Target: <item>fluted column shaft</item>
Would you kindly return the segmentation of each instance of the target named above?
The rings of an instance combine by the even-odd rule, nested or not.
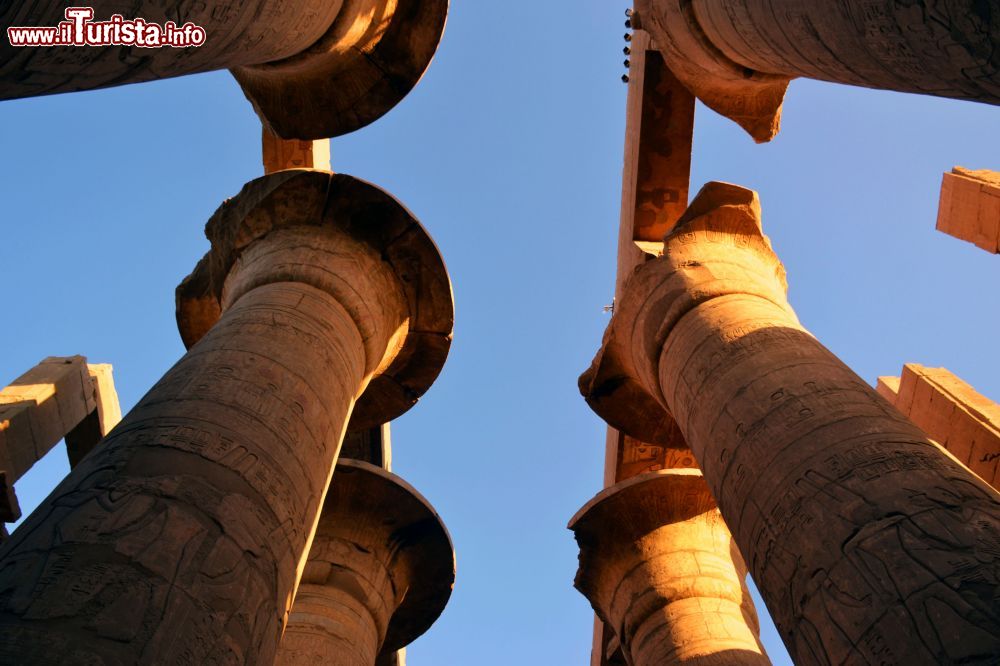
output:
[[[664,256],[637,271],[619,304],[602,358],[588,375],[592,405],[599,406],[615,390],[600,373],[608,354],[628,359],[635,379],[673,415],[690,445],[793,657],[800,664],[904,663],[908,664],[991,663],[1000,652],[1000,583],[995,565],[1000,537],[1000,497],[989,486],[941,450],[801,326],[786,299],[783,270],[761,230],[755,193],[715,182],[705,187],[666,242]]]
[[[335,228],[299,227],[271,232],[244,251],[226,280],[220,320],[149,392],[97,450],[72,472],[5,546],[0,564],[0,661],[12,663],[271,663],[352,408],[374,371],[396,352],[397,332],[406,326],[407,304],[395,276],[376,251]]]
[[[699,471],[674,469],[643,474],[607,489],[584,507],[571,522],[581,549],[576,586],[589,599],[600,617],[614,629],[631,666],[663,666],[673,664],[693,666],[731,665],[768,666],[770,662],[759,641],[759,622],[745,582],[746,567]]]
[[[280,60],[303,52],[323,36],[341,10],[343,0],[228,0],[209,2],[96,0],[85,5],[94,8],[94,21],[107,21],[114,14],[162,25],[171,20],[178,26],[190,22],[205,29],[207,37],[203,46],[184,48],[142,48],[71,46],[13,48],[6,38],[0,40],[0,99],[5,99],[92,89]],[[8,2],[0,13],[0,26],[54,26],[66,20],[65,11],[68,3],[46,0],[42,2]]]

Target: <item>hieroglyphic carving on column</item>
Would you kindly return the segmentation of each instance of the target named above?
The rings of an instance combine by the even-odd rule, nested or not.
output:
[[[96,0],[85,5],[94,9],[93,21],[108,21],[113,14],[161,25],[173,20],[177,26],[190,22],[207,30],[206,41],[201,47],[171,48],[61,46],[14,48],[6,38],[0,40],[0,100],[92,89],[171,77],[229,67],[284,59],[304,51],[322,37],[341,11],[342,1],[326,2],[322,0],[223,0],[210,3],[194,3],[172,0],[161,2],[142,0],[124,3],[113,0]],[[43,0],[39,2],[9,2],[0,9],[0,26],[55,26],[65,20],[66,1]]]
[[[994,563],[1000,550],[1000,495],[947,455],[803,328],[787,301],[784,271],[761,229],[757,194],[731,184],[708,183],[665,242],[664,256],[640,267],[629,281],[595,363],[581,379],[581,390],[596,411],[622,429],[675,419],[690,446],[796,663],[988,663],[1000,653],[1000,580]]]
[[[107,87],[221,69],[229,67],[267,129],[284,138],[312,140],[342,135],[374,122],[401,101],[417,83],[432,60],[444,30],[449,0],[271,0],[196,2],[139,0],[126,7],[114,0],[88,4],[94,11],[94,21],[108,21],[113,13],[163,26],[172,20],[178,27],[188,22],[205,29],[206,38],[202,46],[149,48],[133,46],[88,46],[14,47],[0,39],[0,100]],[[0,5],[0,26],[55,26],[65,19],[65,2],[42,1]]]
[[[746,568],[698,469],[671,469],[639,475],[605,490],[580,510],[570,523],[580,547],[580,565],[575,586],[588,598],[603,621],[613,628],[621,643],[628,664],[635,666],[659,666],[663,664],[738,665],[765,666],[771,664],[759,640],[759,622],[745,582]]]
[[[383,191],[350,177],[305,170],[287,171],[253,181],[219,209],[206,228],[213,248],[178,290],[178,322],[189,352],[161,379],[96,450],[79,464],[0,550],[0,661],[7,663],[269,663],[275,653],[349,417],[383,423],[408,409],[439,373],[450,340],[452,304],[448,278],[434,244],[409,212]]]
[[[1000,23],[995,5],[971,0],[947,0],[931,3],[903,3],[890,0],[849,0],[842,2],[818,2],[807,0],[636,0],[636,10],[675,74],[708,106],[738,123],[758,141],[768,141],[778,132],[785,89],[792,78],[801,76],[840,83],[1000,104],[1000,68],[995,57],[996,44],[1000,41]]]

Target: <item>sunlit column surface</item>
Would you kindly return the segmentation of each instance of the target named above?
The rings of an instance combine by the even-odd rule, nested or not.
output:
[[[933,443],[803,328],[786,300],[785,272],[762,232],[756,193],[733,185],[709,183],[666,239],[663,256],[639,268],[627,284],[598,357],[580,382],[590,405],[612,424],[643,439],[675,418],[696,458],[789,650],[798,664],[883,663],[905,664],[988,663],[1000,652],[1000,614],[996,548],[1000,540],[1000,502],[995,491]]]
[[[758,618],[745,583],[746,567],[698,469],[673,469],[643,474],[606,489],[580,510],[570,524],[580,546],[580,566],[575,585],[591,602],[601,619],[615,630],[628,663],[637,666],[659,666],[681,664],[705,666],[742,665],[765,666],[771,664],[760,643]]]
[[[163,26],[172,21],[177,27],[190,23],[206,31],[202,46],[145,48],[140,46],[91,46],[13,47],[4,34],[0,39],[0,100],[94,89],[230,68],[265,125],[284,138],[316,139],[344,134],[375,121],[398,103],[416,84],[428,66],[442,37],[449,0],[226,0],[207,2],[99,0],[85,5],[94,9],[93,21],[107,22],[115,14]],[[53,27],[66,20],[67,3],[44,0],[40,2],[11,2],[0,5],[0,26]]]
[[[21,664],[118,663],[271,663],[287,616],[348,420],[359,429],[380,424],[404,413],[435,379],[447,353],[452,325],[452,300],[447,274],[435,246],[415,219],[387,193],[352,177],[295,169],[255,180],[220,208],[206,226],[213,248],[178,289],[178,322],[189,351],[13,535],[0,553],[0,662]]]
[[[1000,39],[1000,11],[995,3],[972,0],[941,0],[932,3],[885,0],[848,0],[837,3],[811,0],[636,0],[637,20],[650,33],[672,70],[705,104],[742,125],[757,141],[768,141],[778,132],[781,106],[790,79],[805,77],[846,84],[1000,104],[1000,62],[996,50]]]

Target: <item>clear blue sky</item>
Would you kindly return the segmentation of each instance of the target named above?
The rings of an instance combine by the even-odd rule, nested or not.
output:
[[[388,117],[332,144],[333,169],[373,181],[406,202],[433,234],[451,271],[457,303],[455,342],[445,372],[420,404],[393,425],[395,469],[434,503],[450,529],[457,548],[458,583],[448,609],[431,631],[409,649],[411,666],[583,665],[589,658],[592,615],[586,600],[571,588],[578,554],[566,521],[601,488],[604,427],[577,394],[576,379],[598,348],[613,290],[624,126],[623,27],[625,3],[571,0],[489,2],[454,0],[442,49],[422,83]],[[0,386],[49,355],[79,354],[113,364],[122,406],[128,410],[183,352],[174,321],[174,288],[207,249],[202,227],[219,203],[260,173],[259,124],[231,76],[221,72],[109,90],[0,103],[1,273],[4,287],[0,332]],[[995,400],[1000,394],[996,341],[1000,318],[996,285],[1000,258],[934,231],[941,174],[955,165],[1000,169],[1000,112],[994,107],[797,80],[788,92],[782,133],[771,145],[757,146],[733,124],[699,107],[693,177],[694,190],[707,180],[728,180],[761,192],[765,228],[789,272],[791,299],[805,325],[866,380],[899,372],[904,361],[946,366]],[[68,469],[57,450],[17,487],[23,508],[30,510]],[[764,633],[775,664],[790,664],[774,634]]]

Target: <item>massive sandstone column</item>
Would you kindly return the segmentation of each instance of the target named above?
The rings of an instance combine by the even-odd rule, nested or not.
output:
[[[782,102],[789,80],[801,76],[839,83],[1000,104],[1000,61],[996,54],[1000,36],[1000,10],[995,3],[972,0],[939,0],[935,2],[901,2],[894,0],[848,0],[840,2],[809,0],[636,0],[637,20],[648,30],[673,71],[706,105],[742,125],[757,141],[768,141],[778,132]]]
[[[643,474],[606,489],[580,510],[570,523],[581,549],[576,586],[591,602],[601,619],[613,628],[620,641],[628,664],[635,666],[661,666],[672,664],[707,666],[742,665],[765,666],[771,664],[760,643],[758,618],[745,583],[746,568],[700,472],[694,469],[672,469]]]
[[[300,666],[306,664],[328,664],[332,666],[373,666],[425,633],[442,612],[450,596],[455,578],[454,552],[446,528],[425,498],[398,477],[369,463],[353,460],[341,460],[330,488],[302,580],[275,663],[279,666]]]
[[[87,90],[221,69],[230,68],[265,125],[283,138],[316,139],[344,134],[371,123],[392,108],[414,87],[430,63],[443,33],[449,0],[226,0],[211,2],[97,0],[86,6],[94,8],[93,21],[108,21],[113,14],[164,26],[169,20],[180,26],[189,22],[206,29],[205,44],[189,48],[121,46],[12,47],[5,34],[0,40],[0,100],[56,93]],[[40,2],[9,2],[0,7],[0,27],[21,26],[53,27],[66,19],[66,2],[47,0]]]
[[[380,424],[406,411],[437,376],[449,346],[453,304],[447,274],[435,246],[411,214],[383,191],[351,177],[307,170],[288,170],[252,181],[212,217],[206,229],[213,248],[178,289],[178,322],[189,352],[162,378],[95,451],[85,458],[0,550],[0,662],[23,664],[272,663],[349,418],[358,429]]]
[[[996,566],[1000,545],[1000,495],[935,445],[803,328],[787,301],[784,270],[761,231],[757,197],[753,191],[721,183],[708,184],[665,240],[663,256],[640,267],[627,284],[598,357],[580,385],[591,406],[614,426],[648,441],[673,418],[688,442],[793,658],[800,664],[894,664],[993,663],[1000,652],[1000,583]]]

